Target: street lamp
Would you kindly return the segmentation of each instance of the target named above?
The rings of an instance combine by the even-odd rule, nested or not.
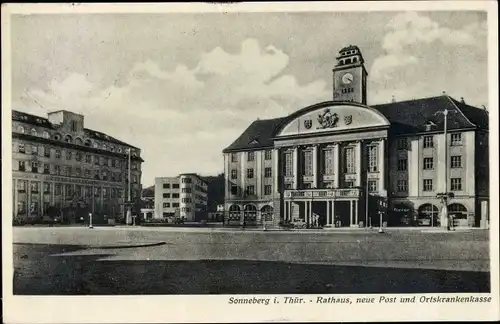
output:
[[[445,156],[444,161],[445,168],[444,175],[444,193],[440,193],[436,196],[441,199],[442,206],[441,211],[440,222],[442,228],[450,229],[447,206],[448,204],[448,199],[452,197],[452,193],[448,192],[448,140],[447,131],[448,113],[456,113],[456,110],[449,110],[445,108],[444,110],[435,112],[435,115],[440,114],[444,115],[444,152]]]
[[[132,223],[131,212],[131,149],[129,148],[127,149],[128,159],[128,173],[127,177],[128,181],[128,192],[127,205],[126,220],[126,224],[129,225]]]

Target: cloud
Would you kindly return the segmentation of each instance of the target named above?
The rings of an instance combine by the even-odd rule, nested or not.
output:
[[[272,45],[262,48],[255,39],[248,39],[242,42],[239,53],[229,53],[219,47],[200,55],[199,61],[191,68],[181,64],[171,70],[162,69],[161,62],[146,59],[133,65],[120,85],[110,84],[103,88],[89,81],[85,75],[71,73],[61,80],[53,80],[46,89],[33,89],[16,104],[24,106],[23,110],[38,114],[46,114],[47,110],[67,109],[84,114],[86,127],[102,131],[141,148],[145,160],[143,182],[151,184],[154,177],[173,175],[182,172],[198,172],[204,174],[214,174],[223,170],[222,149],[230,144],[253,120],[282,116],[308,104],[330,99],[325,80],[318,80],[302,85],[295,76],[283,73],[289,62],[288,55]]]
[[[413,12],[405,12],[397,15],[387,23],[386,28],[387,32],[382,42],[382,47],[385,51],[385,55],[376,58],[371,69],[371,74],[374,79],[392,79],[392,74],[399,68],[409,65],[415,65],[421,62],[426,54],[432,54],[439,55],[440,45],[444,45],[458,47],[470,46],[471,47],[480,47],[485,45],[484,41],[487,29],[486,22],[476,22],[466,26],[461,29],[456,30],[440,26],[440,24],[419,13]]]
[[[472,78],[473,75],[487,75],[487,45],[487,27],[485,21],[476,21],[459,28],[450,28],[442,25],[421,13],[409,12],[395,15],[386,25],[386,33],[381,41],[382,54],[375,59],[370,70],[370,103],[388,102],[393,95],[399,100],[403,100],[440,95],[444,91],[451,95],[459,98],[463,96],[467,98],[468,102],[476,105],[487,104],[487,95],[488,89],[487,78]]]

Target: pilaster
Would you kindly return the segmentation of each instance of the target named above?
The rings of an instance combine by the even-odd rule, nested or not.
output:
[[[293,164],[293,177],[294,175],[293,189],[298,189],[298,180],[299,176],[298,167],[298,162],[299,158],[298,153],[298,147],[294,147],[293,150],[292,156]]]
[[[313,179],[312,188],[318,188],[318,180],[319,176],[318,171],[319,170],[318,165],[318,145],[313,145],[313,149],[312,153],[313,157],[312,159],[313,167]]]
[[[359,187],[360,185],[361,187],[361,172],[362,156],[361,145],[361,141],[356,141],[355,146],[355,159],[356,180],[355,185]]]

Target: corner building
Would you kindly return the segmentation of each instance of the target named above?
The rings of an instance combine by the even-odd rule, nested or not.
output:
[[[383,221],[389,226],[439,226],[441,205],[438,194],[446,191],[454,193],[448,204],[448,212],[454,215],[457,226],[480,226],[487,215],[489,196],[488,115],[486,110],[467,105],[463,100],[457,101],[447,95],[367,106],[367,74],[359,47],[349,46],[340,51],[333,69],[333,100],[311,105],[282,118],[255,121],[224,151],[225,197],[225,209],[228,221],[237,224],[259,224],[263,221],[276,225],[283,221],[301,221],[311,225],[314,219],[322,226],[361,226],[380,224],[379,211],[383,211]],[[447,146],[444,137],[445,119],[443,110],[447,110]]]
[[[77,222],[83,216],[85,220],[89,212],[93,213],[95,222],[104,221],[104,214],[109,218],[120,218],[124,216],[124,204],[128,198],[128,150],[130,150],[130,190],[132,200],[141,197],[141,165],[143,161],[140,156],[141,150],[101,132],[84,128],[84,116],[65,110],[48,113],[48,118],[46,118],[12,110],[12,133],[13,217],[21,221],[28,221],[45,217],[61,217],[68,222]]]

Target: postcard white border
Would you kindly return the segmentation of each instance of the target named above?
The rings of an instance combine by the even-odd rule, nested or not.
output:
[[[95,323],[128,322],[132,323],[189,322],[274,322],[301,321],[308,322],[369,321],[470,320],[499,320],[499,249],[498,199],[498,167],[498,22],[497,3],[493,1],[425,1],[412,2],[398,1],[375,2],[323,2],[211,4],[203,3],[153,4],[2,4],[2,200],[3,272],[4,322],[9,323]],[[283,12],[326,11],[369,11],[374,11],[428,11],[483,10],[488,12],[489,64],[490,159],[490,192],[491,228],[490,232],[491,278],[491,294],[452,294],[467,296],[491,295],[494,301],[486,304],[403,304],[393,305],[375,304],[342,306],[333,304],[279,305],[266,306],[254,305],[228,305],[228,295],[157,296],[23,297],[12,295],[12,227],[11,223],[12,205],[11,143],[10,62],[10,31],[9,14],[55,13],[80,14],[91,13],[226,12]],[[429,296],[448,296],[448,294],[425,294]],[[313,298],[317,295],[304,295],[308,298]],[[272,298],[276,295],[265,295]],[[341,297],[350,295],[335,295]]]

